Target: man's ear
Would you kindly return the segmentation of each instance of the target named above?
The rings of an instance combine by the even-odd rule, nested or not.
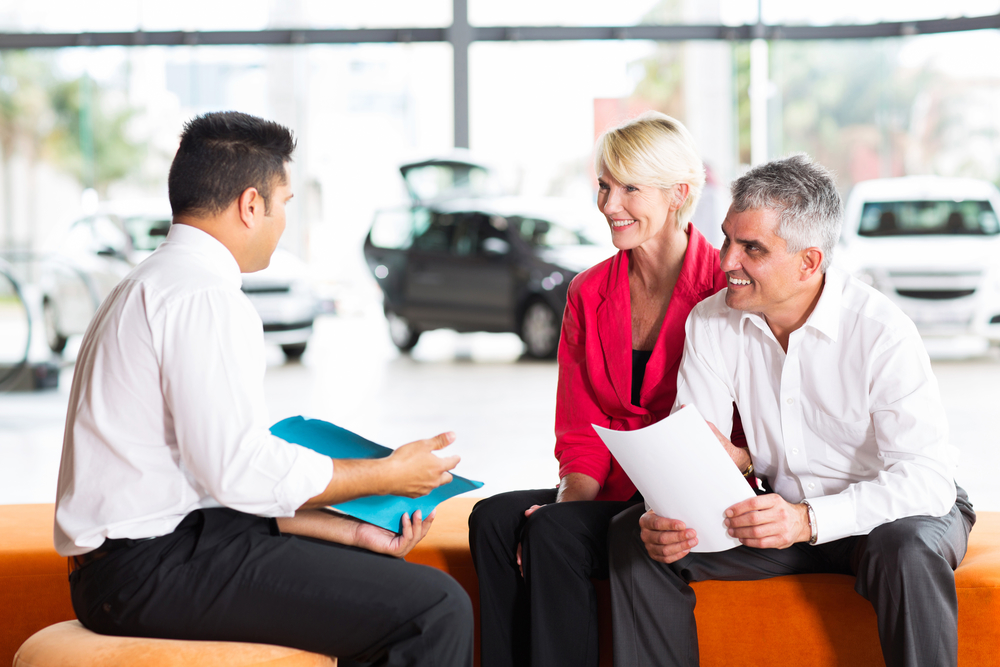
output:
[[[801,252],[801,257],[802,263],[800,271],[803,280],[807,280],[820,271],[824,257],[822,250],[817,247],[810,247]]]
[[[255,187],[249,187],[242,192],[237,201],[238,211],[241,222],[249,228],[254,227],[256,216],[264,214],[264,207],[263,198]]]

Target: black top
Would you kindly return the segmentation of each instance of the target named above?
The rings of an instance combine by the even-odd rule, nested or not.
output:
[[[632,374],[631,403],[635,406],[640,407],[640,395],[646,368],[653,350],[632,350]]]

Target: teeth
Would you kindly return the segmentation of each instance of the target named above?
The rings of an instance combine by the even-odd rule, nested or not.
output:
[[[631,224],[636,222],[633,218],[628,220],[612,220],[612,226],[616,228],[623,227]]]
[[[745,280],[732,277],[728,278],[729,283],[737,285],[748,285],[752,282],[749,279]]]

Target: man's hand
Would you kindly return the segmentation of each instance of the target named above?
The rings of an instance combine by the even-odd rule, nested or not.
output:
[[[458,464],[460,456],[438,457],[433,452],[449,445],[456,439],[454,433],[446,432],[429,439],[415,441],[399,447],[387,457],[375,459],[335,459],[332,478],[324,491],[305,502],[299,509],[311,509],[333,505],[360,497],[374,495],[395,495],[413,498],[426,495],[436,488],[451,481],[453,476],[448,472]]]
[[[651,509],[640,517],[641,538],[648,554],[652,559],[662,563],[672,563],[686,556],[698,542],[695,529],[688,529],[682,521],[658,516]]]
[[[408,514],[404,514],[401,521],[402,534],[397,534],[349,516],[321,510],[298,510],[294,517],[277,518],[278,526],[282,533],[299,535],[366,549],[370,551],[400,558],[408,554],[412,549],[429,531],[435,515],[434,511],[422,522],[420,511],[415,512],[411,520]]]
[[[369,523],[363,522],[358,522],[354,534],[354,545],[375,552],[399,558],[405,557],[428,532],[435,517],[435,512],[431,512],[425,520],[421,521],[421,513],[418,509],[410,520],[409,514],[404,514],[401,521],[402,533],[396,534]]]
[[[721,433],[713,423],[705,421],[742,474],[743,472],[747,470],[751,462],[751,458],[747,449],[734,446],[729,439]]]
[[[743,545],[756,548],[771,548],[784,549],[798,542],[808,542],[811,536],[806,505],[788,503],[780,495],[772,493],[752,498],[734,505],[725,511],[725,522],[729,535],[738,538]]]
[[[446,432],[434,437],[409,443],[398,448],[385,460],[387,467],[385,471],[385,494],[416,498],[427,494],[436,488],[453,480],[449,471],[458,465],[460,456],[439,457],[432,453],[449,445],[456,439],[454,433]]]

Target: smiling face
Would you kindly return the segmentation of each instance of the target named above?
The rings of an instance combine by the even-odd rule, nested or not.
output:
[[[771,209],[749,209],[740,213],[730,208],[722,227],[725,237],[720,253],[722,270],[727,274],[728,284],[726,295],[726,305],[738,310],[761,313],[770,322],[788,323],[803,320],[811,310],[817,285],[822,286],[822,275],[818,273],[818,265],[814,266],[818,250],[813,248],[789,254],[785,240],[777,235],[778,213]]]
[[[606,169],[599,177],[598,207],[607,219],[612,235],[612,242],[618,249],[625,250],[633,249],[666,231],[670,233],[676,230],[676,208],[673,204],[671,194],[653,186],[639,186],[619,183]]]

